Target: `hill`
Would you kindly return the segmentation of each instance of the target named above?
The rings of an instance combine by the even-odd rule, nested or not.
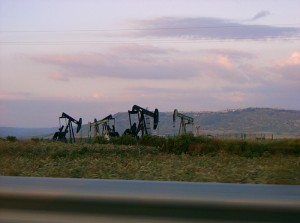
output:
[[[263,108],[248,108],[244,109],[229,110],[218,112],[181,112],[193,118],[196,126],[200,126],[199,134],[207,135],[238,134],[245,133],[249,134],[260,133],[269,133],[279,137],[300,137],[300,111],[279,109]],[[48,136],[52,137],[57,128],[43,128],[37,129],[15,128],[6,128],[0,127],[0,137],[5,137],[8,135],[12,135],[18,138],[43,137]],[[159,126],[155,133],[161,135],[174,135],[178,133],[179,123],[179,119],[176,120],[175,129],[173,126],[173,112],[159,112],[160,117]],[[115,125],[117,130],[121,135],[129,126],[129,120],[127,112],[120,112],[113,115],[116,121]],[[82,131],[76,136],[87,136],[89,128],[87,124],[82,126]],[[137,117],[132,116],[132,122],[137,122]],[[191,132],[191,126],[187,129]]]
[[[0,137],[14,136],[18,138],[26,138],[39,137],[43,137],[51,134],[51,135],[58,129],[56,128],[20,128],[4,127],[0,127]]]
[[[223,134],[246,133],[254,134],[255,133],[271,133],[275,135],[290,136],[300,136],[300,111],[279,109],[263,108],[248,108],[244,109],[229,110],[218,112],[182,112],[186,115],[194,118],[194,124],[200,126],[199,134]],[[172,135],[177,134],[179,126],[179,122],[178,118],[174,129],[173,126],[173,112],[160,112],[159,134],[164,135]],[[116,124],[118,130],[122,132],[124,130],[129,127],[128,114],[126,113],[118,113],[113,116],[117,119]]]
[[[195,118],[197,123],[198,122],[203,125],[204,129],[213,130],[215,129],[227,131],[244,132],[252,133],[259,132],[271,132],[277,134],[295,134],[300,133],[300,111],[286,110],[273,109],[265,108],[246,108],[248,109],[230,110],[222,112],[212,113],[204,113],[196,114]]]

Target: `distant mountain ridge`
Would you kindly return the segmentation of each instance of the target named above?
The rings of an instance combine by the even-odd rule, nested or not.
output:
[[[23,128],[5,127],[0,127],[0,137],[14,136],[18,138],[28,138],[39,137],[43,137],[53,133],[58,129],[56,128]]]
[[[296,137],[300,137],[300,111],[296,110],[290,110],[266,108],[248,108],[244,109],[233,109],[216,112],[181,112],[184,114],[194,118],[194,123],[196,126],[200,126],[199,133],[202,134],[210,134],[215,135],[219,134],[242,133],[271,133],[275,135],[282,135]],[[9,135],[19,138],[44,137],[50,138],[58,128],[14,128],[0,127],[0,137],[5,137]],[[175,124],[175,129],[173,126],[173,112],[159,112],[159,126],[156,133],[160,135],[173,135],[177,134],[179,126],[179,120],[178,118]],[[129,126],[129,120],[127,112],[120,112],[113,115],[116,121],[115,125],[117,130],[121,135]],[[77,136],[88,136],[88,125],[86,124],[82,126],[81,132]],[[133,122],[138,120],[133,116]],[[85,119],[84,122],[88,122]]]
[[[300,136],[300,111],[294,110],[275,109],[269,108],[247,108],[245,109],[233,109],[216,112],[181,112],[184,114],[194,118],[194,124],[200,126],[200,134],[217,134],[240,133],[272,133],[276,135],[281,135]],[[160,112],[159,130],[159,134],[166,135],[172,135],[177,134],[179,126],[179,120],[177,119],[175,128],[173,128],[173,112]],[[124,123],[128,122],[128,113],[117,113],[114,117],[118,120],[125,120],[121,122],[117,120],[116,127],[122,131],[125,129]]]

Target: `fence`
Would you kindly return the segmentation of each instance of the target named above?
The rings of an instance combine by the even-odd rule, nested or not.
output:
[[[274,135],[271,133],[236,133],[234,134],[217,134],[216,136],[217,138],[230,139],[235,139],[252,140],[272,140],[274,139]]]

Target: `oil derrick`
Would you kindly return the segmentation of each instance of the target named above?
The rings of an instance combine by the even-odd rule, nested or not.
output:
[[[72,123],[76,124],[77,125],[76,132],[77,133],[80,131],[82,123],[82,119],[81,117],[78,121],[70,116],[63,112],[61,116],[59,119],[60,126],[59,131],[54,133],[53,140],[56,141],[62,141],[67,143],[68,142],[67,135],[69,132],[69,142],[71,143],[75,142],[75,136],[73,127]],[[66,126],[62,125],[61,124],[61,119],[65,119]]]
[[[92,129],[93,126],[94,128],[94,138],[96,138],[98,136],[102,136],[108,139],[110,139],[110,137],[118,137],[119,135],[119,133],[115,131],[115,118],[113,118],[111,114],[106,117],[98,121],[97,120],[95,117],[94,122],[89,122],[89,130],[88,135],[89,139],[91,139]],[[100,131],[100,127],[102,127],[101,133]],[[112,125],[111,123],[112,121]]]
[[[193,118],[178,112],[178,111],[176,108],[173,113],[173,126],[175,129],[176,117],[179,117],[180,119],[180,125],[178,135],[182,135],[187,133],[186,126],[189,124],[193,125],[192,126],[192,130],[194,127],[194,120]]]
[[[129,118],[130,124],[130,128],[125,130],[124,134],[129,134],[133,136],[138,138],[138,135],[141,131],[141,136],[152,134],[151,133],[150,118],[153,118],[153,129],[156,129],[158,125],[159,119],[159,113],[157,108],[154,112],[153,112],[136,105],[134,105],[131,110],[128,111]],[[134,123],[132,123],[131,115],[137,115],[138,117],[138,124]]]

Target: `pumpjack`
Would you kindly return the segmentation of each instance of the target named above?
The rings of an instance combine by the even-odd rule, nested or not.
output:
[[[194,127],[194,120],[193,118],[178,112],[178,111],[176,108],[173,113],[173,126],[175,129],[176,117],[179,117],[180,119],[180,125],[178,134],[180,135],[185,134],[187,133],[186,126],[186,125],[191,124],[192,126],[192,130]]]
[[[130,124],[130,128],[125,130],[124,134],[129,134],[137,138],[140,131],[141,132],[141,136],[151,134],[150,120],[149,117],[153,118],[153,127],[154,131],[157,128],[159,120],[159,112],[157,108],[156,108],[154,112],[152,112],[139,106],[135,105],[132,108],[132,110],[128,110]],[[138,116],[138,125],[134,122],[133,124],[132,122],[131,115],[135,115],[136,113]]]
[[[63,112],[61,116],[59,119],[60,127],[58,132],[55,132],[54,137],[53,135],[53,140],[57,140],[65,142],[68,142],[67,137],[66,137],[68,132],[69,134],[69,142],[71,143],[75,142],[75,137],[74,130],[72,124],[73,123],[77,125],[76,133],[78,133],[80,131],[82,124],[82,119],[81,117],[78,121],[70,116]],[[61,125],[61,119],[65,119],[66,125],[65,130],[62,129],[64,129],[64,125]]]
[[[100,136],[100,135],[105,137],[109,139],[111,137],[118,137],[119,135],[119,133],[115,131],[115,118],[113,118],[111,114],[106,117],[102,119],[97,121],[97,120],[95,117],[94,122],[89,122],[89,131],[88,135],[90,139],[91,137],[92,127],[94,127],[94,137]],[[102,126],[102,133],[100,133],[99,125],[100,126]],[[112,120],[113,123],[110,127],[110,122]]]

